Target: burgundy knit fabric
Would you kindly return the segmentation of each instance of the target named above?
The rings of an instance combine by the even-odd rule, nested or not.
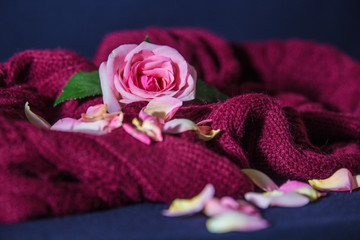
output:
[[[244,167],[258,168],[276,179],[295,179],[302,180],[327,177],[338,168],[346,167],[355,172],[360,170],[360,151],[359,147],[360,127],[360,64],[331,47],[297,40],[256,43],[229,43],[207,31],[190,29],[160,29],[153,28],[143,31],[125,31],[110,34],[104,39],[97,52],[93,63],[70,51],[55,50],[39,51],[26,51],[15,56],[6,63],[0,64],[0,222],[11,223],[33,218],[65,215],[109,208],[145,201],[169,202],[175,198],[186,198],[194,196],[209,182],[215,186],[217,196],[242,197],[245,192],[253,190],[253,185],[239,170]],[[177,49],[197,70],[200,78],[222,90],[233,98],[225,102],[209,104],[196,102],[186,103],[174,117],[187,117],[195,121],[213,119],[212,127],[221,129],[221,134],[209,142],[200,141],[194,132],[188,132],[178,135],[165,135],[164,141],[146,146],[129,135],[121,128],[103,136],[42,130],[27,121],[24,114],[24,104],[28,100],[32,110],[52,123],[63,117],[79,118],[88,106],[102,102],[102,97],[66,101],[53,109],[52,104],[69,78],[78,71],[94,71],[115,47],[125,43],[140,43],[147,34],[153,43],[168,45]],[[136,116],[146,102],[128,104],[123,110],[127,121]]]

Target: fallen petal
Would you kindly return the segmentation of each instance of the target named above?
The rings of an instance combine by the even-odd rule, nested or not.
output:
[[[261,189],[265,191],[270,191],[277,190],[279,187],[265,174],[255,169],[242,169],[242,172],[248,176],[253,182],[253,183]]]
[[[87,109],[86,113],[81,114],[81,119],[79,119],[83,122],[91,122],[100,120],[104,118],[103,115],[106,113],[107,109],[107,105],[105,104],[100,104],[92,106],[91,106]]]
[[[356,188],[358,187],[357,180],[356,182],[356,177],[354,178],[349,170],[345,168],[341,168],[328,178],[324,179],[317,179],[309,180],[310,185],[316,189],[324,191],[351,191]]]
[[[218,215],[223,214],[230,211],[239,211],[243,213],[250,214],[259,214],[259,211],[252,205],[245,201],[241,200],[236,200],[230,197],[224,197],[220,199],[216,198],[214,198],[210,199],[206,204],[204,208],[204,214],[210,217]]]
[[[250,215],[241,213],[237,211],[229,211],[229,212],[216,216],[207,220],[206,225],[209,232],[214,233],[224,233],[234,231],[254,231],[263,229],[268,227],[269,225],[268,221],[259,216]]]
[[[198,135],[200,139],[204,141],[208,141],[214,138],[220,131],[220,129],[214,130],[210,128],[212,127],[206,126],[198,126]]]
[[[146,107],[145,106],[144,113],[145,113],[164,120],[165,122],[171,119],[179,108],[182,106],[182,101],[176,98],[175,98],[168,96],[164,96],[162,97],[156,98],[150,101]]]
[[[186,119],[174,119],[165,123],[162,129],[163,132],[166,133],[172,134],[176,134],[191,130],[198,131],[198,127],[195,123],[190,120]]]
[[[81,121],[77,120],[78,119],[68,118],[64,118],[59,120],[49,129],[57,131],[64,131],[68,132],[73,131],[75,125],[81,124]]]
[[[204,207],[207,202],[214,196],[215,192],[213,185],[209,184],[208,183],[205,187],[198,195],[191,199],[175,199],[170,206],[168,210],[166,210],[162,211],[163,215],[171,217],[180,216],[192,215],[193,214],[201,211]]]
[[[25,113],[26,116],[29,121],[30,122],[36,126],[42,129],[50,129],[51,126],[46,120],[32,112],[30,109],[28,101],[27,103],[26,101],[24,109]]]
[[[300,187],[295,190],[295,192],[299,193],[309,198],[311,200],[309,201],[314,201],[321,197],[326,195],[326,193],[321,193],[317,191],[311,187]]]
[[[162,124],[155,119],[153,120],[148,119],[148,120],[143,121],[142,125],[141,126],[142,131],[153,140],[156,141],[160,142],[163,141],[162,130],[161,131]]]
[[[100,135],[108,133],[109,132],[105,129],[107,128],[109,123],[107,121],[103,120],[98,120],[100,121],[88,122],[82,122],[79,124],[74,125],[73,130],[71,131],[77,132],[81,132],[91,134]]]
[[[132,126],[130,124],[124,123],[122,126],[125,131],[133,137],[145,144],[148,145],[152,144],[151,143],[151,139],[147,135],[143,133],[138,131]]]
[[[294,192],[284,193],[281,195],[267,195],[259,193],[251,192],[245,194],[245,199],[258,207],[263,209],[267,208],[271,206],[286,207],[300,207],[305,205],[309,203],[309,198],[298,193]]]
[[[306,187],[311,188],[311,186],[307,183],[302,182],[294,180],[290,180],[280,186],[278,190],[285,193],[294,191],[299,188]]]
[[[121,127],[122,126],[123,118],[123,114],[122,112],[113,118],[111,120],[108,127],[108,131],[110,132],[117,128]]]

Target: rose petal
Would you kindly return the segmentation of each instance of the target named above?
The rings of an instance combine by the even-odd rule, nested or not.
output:
[[[198,130],[197,132],[200,139],[204,141],[208,141],[214,138],[220,131],[220,129],[215,130],[208,126],[198,126]]]
[[[215,192],[213,185],[209,184],[208,183],[205,187],[198,195],[191,199],[175,199],[170,206],[168,210],[166,210],[162,211],[163,215],[171,217],[180,216],[192,215],[193,214],[201,211],[204,207],[207,201],[208,201],[214,196]]]
[[[279,187],[265,174],[260,171],[253,169],[242,169],[242,172],[248,176],[253,182],[253,183],[261,189],[265,191],[270,191],[277,190]]]
[[[241,213],[236,211],[232,211],[225,213],[209,219],[206,223],[207,228],[209,232],[214,233],[224,233],[234,231],[254,231],[263,229],[268,227],[269,225],[268,221],[259,216],[250,215]]]
[[[165,122],[171,119],[179,108],[182,106],[182,101],[178,99],[168,96],[164,96],[162,97],[156,98],[150,101],[146,107],[145,106],[144,112],[149,115],[163,119]]]
[[[46,120],[32,112],[30,109],[28,101],[27,103],[26,101],[24,109],[25,113],[26,116],[29,121],[30,122],[36,126],[42,129],[50,129],[51,126]]]
[[[193,121],[186,119],[174,119],[165,123],[162,130],[163,130],[164,133],[174,134],[183,133],[183,132],[191,130],[198,131],[198,127]]]
[[[163,141],[162,130],[161,132],[162,124],[159,118],[147,119],[141,123],[137,118],[134,118],[132,122],[136,127],[136,131],[137,130],[145,134],[151,138],[152,140],[160,142]]]
[[[105,62],[104,62],[100,64],[99,73],[100,81],[102,92],[103,97],[103,101],[106,105],[107,103],[109,113],[121,111],[121,107],[117,98],[114,93],[115,92],[112,88],[110,82],[114,80],[108,77],[107,69],[107,66]]]
[[[309,184],[302,182],[294,180],[288,181],[280,186],[278,190],[285,193],[294,191],[299,188],[306,187],[311,188],[311,186]]]
[[[123,118],[123,114],[121,111],[118,115],[111,119],[111,120],[108,127],[109,128],[108,131],[110,132],[117,128],[121,127],[122,126]]]
[[[317,191],[311,187],[300,187],[295,190],[295,192],[299,193],[309,198],[311,200],[309,201],[314,201],[321,197],[326,195],[326,193],[321,193]]]
[[[305,205],[309,203],[309,198],[300,194],[295,192],[283,193],[282,193],[278,191],[276,195],[268,195],[263,194],[254,192],[249,192],[245,194],[245,199],[258,207],[263,209],[267,208],[271,206],[286,207],[300,207]],[[281,195],[277,195],[277,194],[281,193]]]
[[[250,214],[258,214],[259,212],[254,206],[245,201],[241,200],[237,201],[230,197],[224,197],[220,199],[216,198],[214,198],[210,199],[206,204],[204,208],[204,214],[210,217],[226,213],[227,212],[235,210],[243,213]]]
[[[132,126],[130,124],[124,123],[122,126],[125,131],[132,136],[138,140],[142,142],[147,145],[150,145],[151,143],[151,139],[147,135],[143,133],[138,131]]]
[[[64,118],[59,120],[49,129],[57,131],[66,131],[68,132],[73,131],[74,126],[82,123],[78,120],[77,119],[69,118]]]
[[[87,109],[86,113],[81,114],[81,118],[80,120],[84,122],[90,122],[99,120],[103,119],[103,115],[106,113],[107,109],[107,105],[105,104],[97,104],[99,105],[91,106]]]
[[[328,178],[324,179],[317,179],[309,180],[310,185],[316,189],[326,191],[351,191],[359,186],[349,170],[345,168],[340,168],[342,169],[337,170],[333,175]]]

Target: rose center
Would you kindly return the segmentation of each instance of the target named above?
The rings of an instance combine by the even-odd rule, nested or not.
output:
[[[155,76],[152,76],[142,75],[140,78],[141,83],[144,90],[149,91],[156,92],[161,90],[164,89],[166,83],[165,82],[163,79]]]

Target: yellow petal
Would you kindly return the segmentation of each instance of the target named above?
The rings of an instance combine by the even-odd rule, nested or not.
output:
[[[351,191],[359,186],[349,170],[345,168],[340,168],[342,169],[337,170],[333,175],[328,178],[324,179],[317,179],[309,180],[309,184],[316,189],[320,190],[329,191]]]
[[[195,213],[200,212],[204,207],[207,202],[208,201],[214,196],[215,192],[213,185],[209,184],[207,184],[203,190],[198,195],[191,199],[175,199],[170,206],[168,210],[163,210],[163,215],[172,217],[173,216],[182,216],[191,215]]]

